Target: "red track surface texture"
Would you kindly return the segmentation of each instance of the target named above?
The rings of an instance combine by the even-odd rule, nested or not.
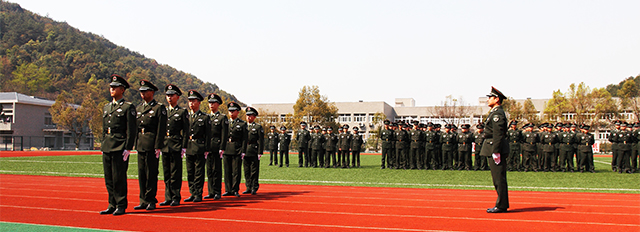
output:
[[[509,213],[497,214],[486,214],[485,209],[493,206],[496,196],[494,191],[476,190],[457,190],[319,186],[262,184],[257,196],[224,197],[220,200],[183,204],[177,207],[161,207],[153,211],[133,211],[132,207],[138,204],[137,180],[129,180],[129,203],[128,214],[121,216],[99,215],[98,211],[107,208],[107,195],[103,180],[98,178],[58,177],[14,175],[0,175],[0,221],[131,231],[210,231],[218,230],[235,231],[382,231],[608,231],[640,231],[640,198],[635,194],[569,193],[510,191],[511,208]],[[164,201],[162,184],[160,184],[158,200]],[[183,197],[189,196],[185,182],[183,186]]]

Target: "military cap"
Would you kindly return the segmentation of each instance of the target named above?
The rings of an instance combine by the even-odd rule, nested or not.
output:
[[[563,125],[563,124],[559,122],[555,124],[555,127],[562,127]]]
[[[353,127],[354,132],[355,131],[358,131],[360,129],[357,127]]]
[[[576,128],[576,124],[571,124],[570,127],[574,128],[575,126]]]
[[[301,124],[299,125],[303,126],[307,126],[307,123],[303,121],[299,123]]]
[[[627,127],[627,123],[623,121],[623,122],[620,123],[620,126],[623,127]]]
[[[323,126],[322,131],[327,131],[327,129],[328,128],[324,127]]]
[[[581,129],[588,130],[590,129],[590,126],[588,125],[583,125],[581,128]]]
[[[510,126],[517,125],[518,122],[516,120],[512,120],[509,125]]]
[[[140,86],[139,91],[145,91],[149,90],[158,91],[158,88],[153,84],[149,81],[144,79],[140,81]]]
[[[320,130],[320,126],[316,125],[312,128],[315,130]]]
[[[621,122],[620,124],[620,121],[616,121],[615,120],[614,125],[619,126],[620,126]]]
[[[483,123],[479,123],[476,127],[478,129],[484,129],[484,124]]]
[[[411,122],[413,123],[411,124],[415,125],[419,125],[419,121],[415,120]]]
[[[168,95],[177,94],[175,95],[181,96],[182,94],[181,90],[175,85],[173,84],[168,84],[165,88],[165,94]]]
[[[208,98],[208,102],[211,103],[217,103],[221,104],[223,103],[222,98],[218,95],[214,93],[210,93],[212,94],[209,94]]]
[[[120,76],[116,74],[113,74],[111,77],[111,79],[110,86],[113,87],[123,86],[126,89],[128,89],[130,86],[128,82],[123,78]]]
[[[549,123],[549,124],[546,125],[547,128],[553,128],[553,125]]]
[[[286,126],[282,126],[281,125],[280,130],[283,131],[287,129]]]
[[[398,123],[394,122],[390,124],[394,127],[397,127],[398,125]]]
[[[447,129],[451,129],[452,127],[452,125],[450,124],[446,124],[444,127]]]
[[[431,122],[428,122],[427,125],[427,127],[432,127],[435,125]]]
[[[425,124],[421,123],[419,125],[420,128],[426,128],[427,126]]]
[[[506,99],[506,96],[503,94],[498,90],[494,87],[492,85],[491,89],[490,94],[486,95],[488,97],[498,97],[500,99]]]
[[[332,127],[328,127],[327,130],[328,131],[333,131],[333,128]]]
[[[238,103],[234,102],[229,102],[227,105],[229,111],[239,111],[241,110],[241,106]]]
[[[465,129],[469,129],[470,125],[468,124],[464,124],[460,126],[462,127],[460,128]]]
[[[204,100],[204,97],[199,93],[195,90],[189,90],[188,97],[188,99],[196,99],[200,101]]]
[[[436,128],[440,128],[443,126],[440,124],[434,124],[434,127]]]
[[[640,127],[640,122],[636,122],[634,125],[634,127]]]
[[[271,125],[269,128],[271,129],[275,129],[275,126]]]
[[[384,125],[390,125],[391,124],[389,120],[387,119],[384,120]]]
[[[344,126],[343,124],[343,129],[349,129],[349,125],[345,124]]]
[[[247,107],[246,110],[246,115],[252,115],[257,116],[259,115],[258,111],[255,108],[251,107]]]
[[[452,129],[458,129],[458,128],[455,124],[451,124]]]
[[[569,128],[570,126],[570,124],[568,123],[564,123],[566,124],[562,124],[562,128]]]

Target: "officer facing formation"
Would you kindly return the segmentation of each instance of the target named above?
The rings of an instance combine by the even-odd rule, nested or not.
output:
[[[508,160],[509,151],[509,147],[507,135],[507,120],[506,115],[501,105],[503,100],[507,98],[499,91],[493,87],[488,95],[487,104],[491,109],[484,123],[486,125],[485,140],[482,147],[481,156],[492,157],[493,162],[489,162],[493,181],[498,197],[495,207],[487,209],[487,213],[497,213],[506,212],[509,207],[508,190],[506,174],[507,168],[506,160]]]
[[[255,120],[258,115],[258,111],[252,107],[246,107],[247,129],[247,134],[246,153],[243,164],[244,164],[245,182],[246,190],[242,193],[256,195],[259,188],[259,184],[258,182],[259,176],[260,160],[263,154],[264,146],[264,130],[261,125],[255,122]]]
[[[134,210],[155,210],[157,201],[156,196],[157,192],[158,172],[159,157],[164,143],[164,133],[166,130],[167,112],[165,106],[157,102],[153,97],[158,88],[147,80],[141,80],[139,91],[144,102],[137,107],[137,121],[138,129],[136,149],[138,153],[138,179],[140,190],[140,205],[134,207]]]
[[[178,106],[178,101],[182,93],[178,87],[172,84],[165,86],[165,92],[168,105],[167,107],[166,132],[162,149],[162,159],[165,189],[165,201],[158,204],[161,206],[178,206],[181,200],[182,174],[183,172],[182,159],[186,154],[186,149],[188,145],[188,138],[189,118],[187,110]]]
[[[223,149],[225,149],[228,140],[229,122],[227,115],[220,112],[219,107],[223,102],[222,98],[218,95],[214,93],[208,95],[208,104],[211,112],[209,116],[210,120],[211,120],[210,143],[209,155],[206,160],[206,170],[208,181],[207,188],[208,186],[208,195],[203,197],[205,199],[213,199],[215,200],[220,199],[221,195],[222,181],[222,163]]]
[[[134,147],[136,136],[136,113],[135,108],[130,102],[126,102],[123,97],[124,92],[129,88],[128,82],[118,75],[112,75],[110,84],[110,94],[112,98],[112,102],[104,106],[103,111],[103,140],[101,148],[103,161],[105,183],[108,194],[109,207],[99,214],[107,214],[120,215],[124,214],[128,205],[127,196],[127,179],[128,159],[130,152]]]
[[[189,127],[188,134],[189,138],[186,150],[186,164],[189,189],[191,196],[185,199],[184,202],[198,202],[202,201],[203,190],[205,177],[205,163],[210,151],[211,132],[211,122],[208,115],[200,111],[200,104],[204,99],[202,95],[195,90],[190,90],[188,94],[188,102],[190,111],[189,122]]]

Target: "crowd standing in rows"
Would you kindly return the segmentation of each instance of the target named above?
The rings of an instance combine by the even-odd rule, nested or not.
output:
[[[244,167],[246,189],[243,194],[257,194],[259,187],[259,165],[264,149],[270,152],[269,165],[289,167],[289,149],[292,139],[297,142],[299,167],[349,168],[360,167],[360,153],[363,149],[364,142],[358,127],[342,126],[333,134],[333,128],[314,125],[310,131],[306,122],[302,122],[292,138],[286,127],[270,126],[268,133],[256,121],[259,112],[253,107],[246,107],[246,122],[238,117],[242,107],[233,101],[227,104],[229,115],[223,114],[218,110],[223,101],[217,94],[207,94],[207,102],[211,113],[200,112],[200,103],[206,99],[196,90],[187,91],[188,108],[181,108],[177,103],[183,92],[171,83],[164,88],[167,105],[156,102],[153,97],[158,88],[147,80],[140,81],[140,95],[145,102],[136,107],[123,99],[124,93],[130,86],[122,77],[113,74],[110,84],[110,91],[113,101],[104,107],[103,120],[103,140],[102,145],[104,173],[109,205],[101,214],[123,215],[127,206],[127,173],[130,151],[135,147],[138,153],[138,178],[140,190],[140,203],[134,210],[154,210],[158,201],[156,197],[159,159],[161,155],[165,187],[165,200],[159,206],[178,206],[182,202],[199,202],[205,199],[219,199],[223,196],[240,196],[241,171]],[[546,123],[536,127],[530,123],[518,130],[516,121],[511,121],[507,136],[509,152],[497,153],[481,156],[482,146],[493,146],[492,137],[484,132],[484,123],[477,124],[475,132],[470,132],[471,124],[461,125],[460,133],[455,124],[445,124],[443,132],[439,124],[422,124],[416,121],[408,123],[385,120],[380,135],[382,152],[381,169],[488,170],[493,163],[510,171],[574,171],[574,154],[577,162],[576,170],[594,172],[592,147],[594,139],[587,125],[556,124],[554,132],[552,124]],[[631,173],[637,170],[637,162],[640,137],[640,123],[635,124],[635,130],[623,122],[617,122],[609,140],[614,144],[612,167],[614,171]],[[180,192],[182,185],[182,159],[185,159],[190,196],[182,201]],[[206,172],[208,195],[203,193]],[[225,192],[222,193],[222,173],[225,177]],[[505,159],[505,163],[499,165],[501,159]]]

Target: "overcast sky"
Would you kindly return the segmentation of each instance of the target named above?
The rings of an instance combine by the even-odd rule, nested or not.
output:
[[[478,98],[487,94],[493,85],[512,98],[550,98],[554,90],[566,91],[571,83],[585,82],[590,87],[602,87],[640,74],[640,1],[584,1],[539,0],[535,1],[456,1],[452,0],[430,1],[327,1],[207,1],[146,1],[124,0],[97,1],[83,0],[10,0],[35,13],[65,22],[81,30],[101,35],[117,44],[210,82],[231,93],[247,104],[264,103],[294,103],[299,90],[305,85],[317,85],[323,95],[336,102],[363,101],[384,101],[394,106],[394,98],[414,98],[418,106],[438,105],[449,95],[460,97],[472,105],[478,104]]]

